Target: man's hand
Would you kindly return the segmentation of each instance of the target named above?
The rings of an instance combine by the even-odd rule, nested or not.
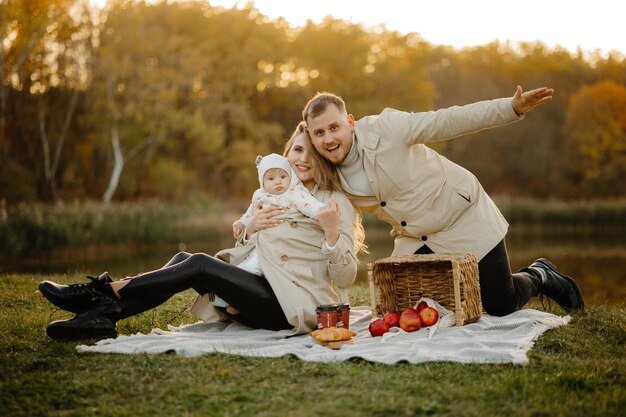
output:
[[[521,86],[518,85],[512,100],[512,105],[513,109],[518,116],[521,116],[528,112],[536,106],[552,99],[554,89],[544,87],[524,92]]]

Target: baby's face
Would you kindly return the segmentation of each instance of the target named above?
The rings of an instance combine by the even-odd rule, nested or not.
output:
[[[273,194],[281,194],[288,190],[290,183],[290,177],[288,173],[284,170],[279,168],[274,168],[268,170],[264,175],[263,182],[263,186],[266,192]]]

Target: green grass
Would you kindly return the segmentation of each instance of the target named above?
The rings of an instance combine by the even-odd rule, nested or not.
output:
[[[69,317],[68,313],[55,310],[36,290],[36,283],[47,276],[0,275],[0,416],[303,416],[411,416],[415,415],[474,416],[623,416],[626,409],[626,307],[591,305],[585,312],[574,314],[570,325],[549,331],[540,338],[529,354],[530,362],[527,366],[499,365],[468,365],[443,363],[383,365],[354,360],[338,364],[306,363],[291,357],[276,359],[252,358],[215,354],[194,358],[185,358],[167,354],[153,355],[78,354],[75,350],[76,342],[60,343],[46,338],[45,327],[50,320]],[[184,292],[153,311],[118,323],[120,333],[127,334],[196,321],[184,309],[194,297],[192,292]],[[367,304],[368,296],[365,286],[351,289],[351,299],[354,305]],[[54,276],[60,282],[74,282],[76,278]],[[563,314],[557,307],[554,313]]]

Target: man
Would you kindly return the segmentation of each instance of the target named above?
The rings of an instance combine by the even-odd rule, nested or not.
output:
[[[470,252],[478,258],[482,302],[486,312],[495,315],[505,315],[522,308],[531,297],[546,295],[566,309],[582,309],[584,304],[580,289],[573,279],[557,272],[553,264],[542,257],[515,274],[511,274],[504,238],[509,225],[473,174],[423,144],[427,142],[445,140],[484,129],[505,125],[519,120],[534,107],[551,100],[554,90],[544,87],[525,92],[518,86],[513,97],[486,101],[429,112],[409,113],[387,108],[379,115],[365,117],[357,121],[347,111],[344,101],[332,93],[319,93],[308,102],[303,111],[303,119],[307,124],[312,143],[319,154],[336,165],[343,189],[358,209],[388,222],[393,228],[392,234],[395,238],[393,254]]]

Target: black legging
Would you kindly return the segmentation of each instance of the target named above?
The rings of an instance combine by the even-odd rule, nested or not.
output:
[[[128,284],[119,290],[122,312],[119,319],[134,315],[160,305],[176,293],[192,288],[200,294],[212,292],[218,295],[232,306],[239,310],[239,314],[235,315],[236,320],[252,327],[276,330],[291,328],[271,287],[264,277],[253,274],[203,253],[194,253],[181,252],[176,255],[161,269],[141,274],[131,279]]]
[[[539,278],[527,272],[518,272],[512,275],[504,239],[478,262],[481,297],[483,307],[488,314],[499,316],[504,316],[520,309],[526,304],[531,297],[539,295]],[[428,246],[424,245],[414,253],[417,254],[434,253]]]

